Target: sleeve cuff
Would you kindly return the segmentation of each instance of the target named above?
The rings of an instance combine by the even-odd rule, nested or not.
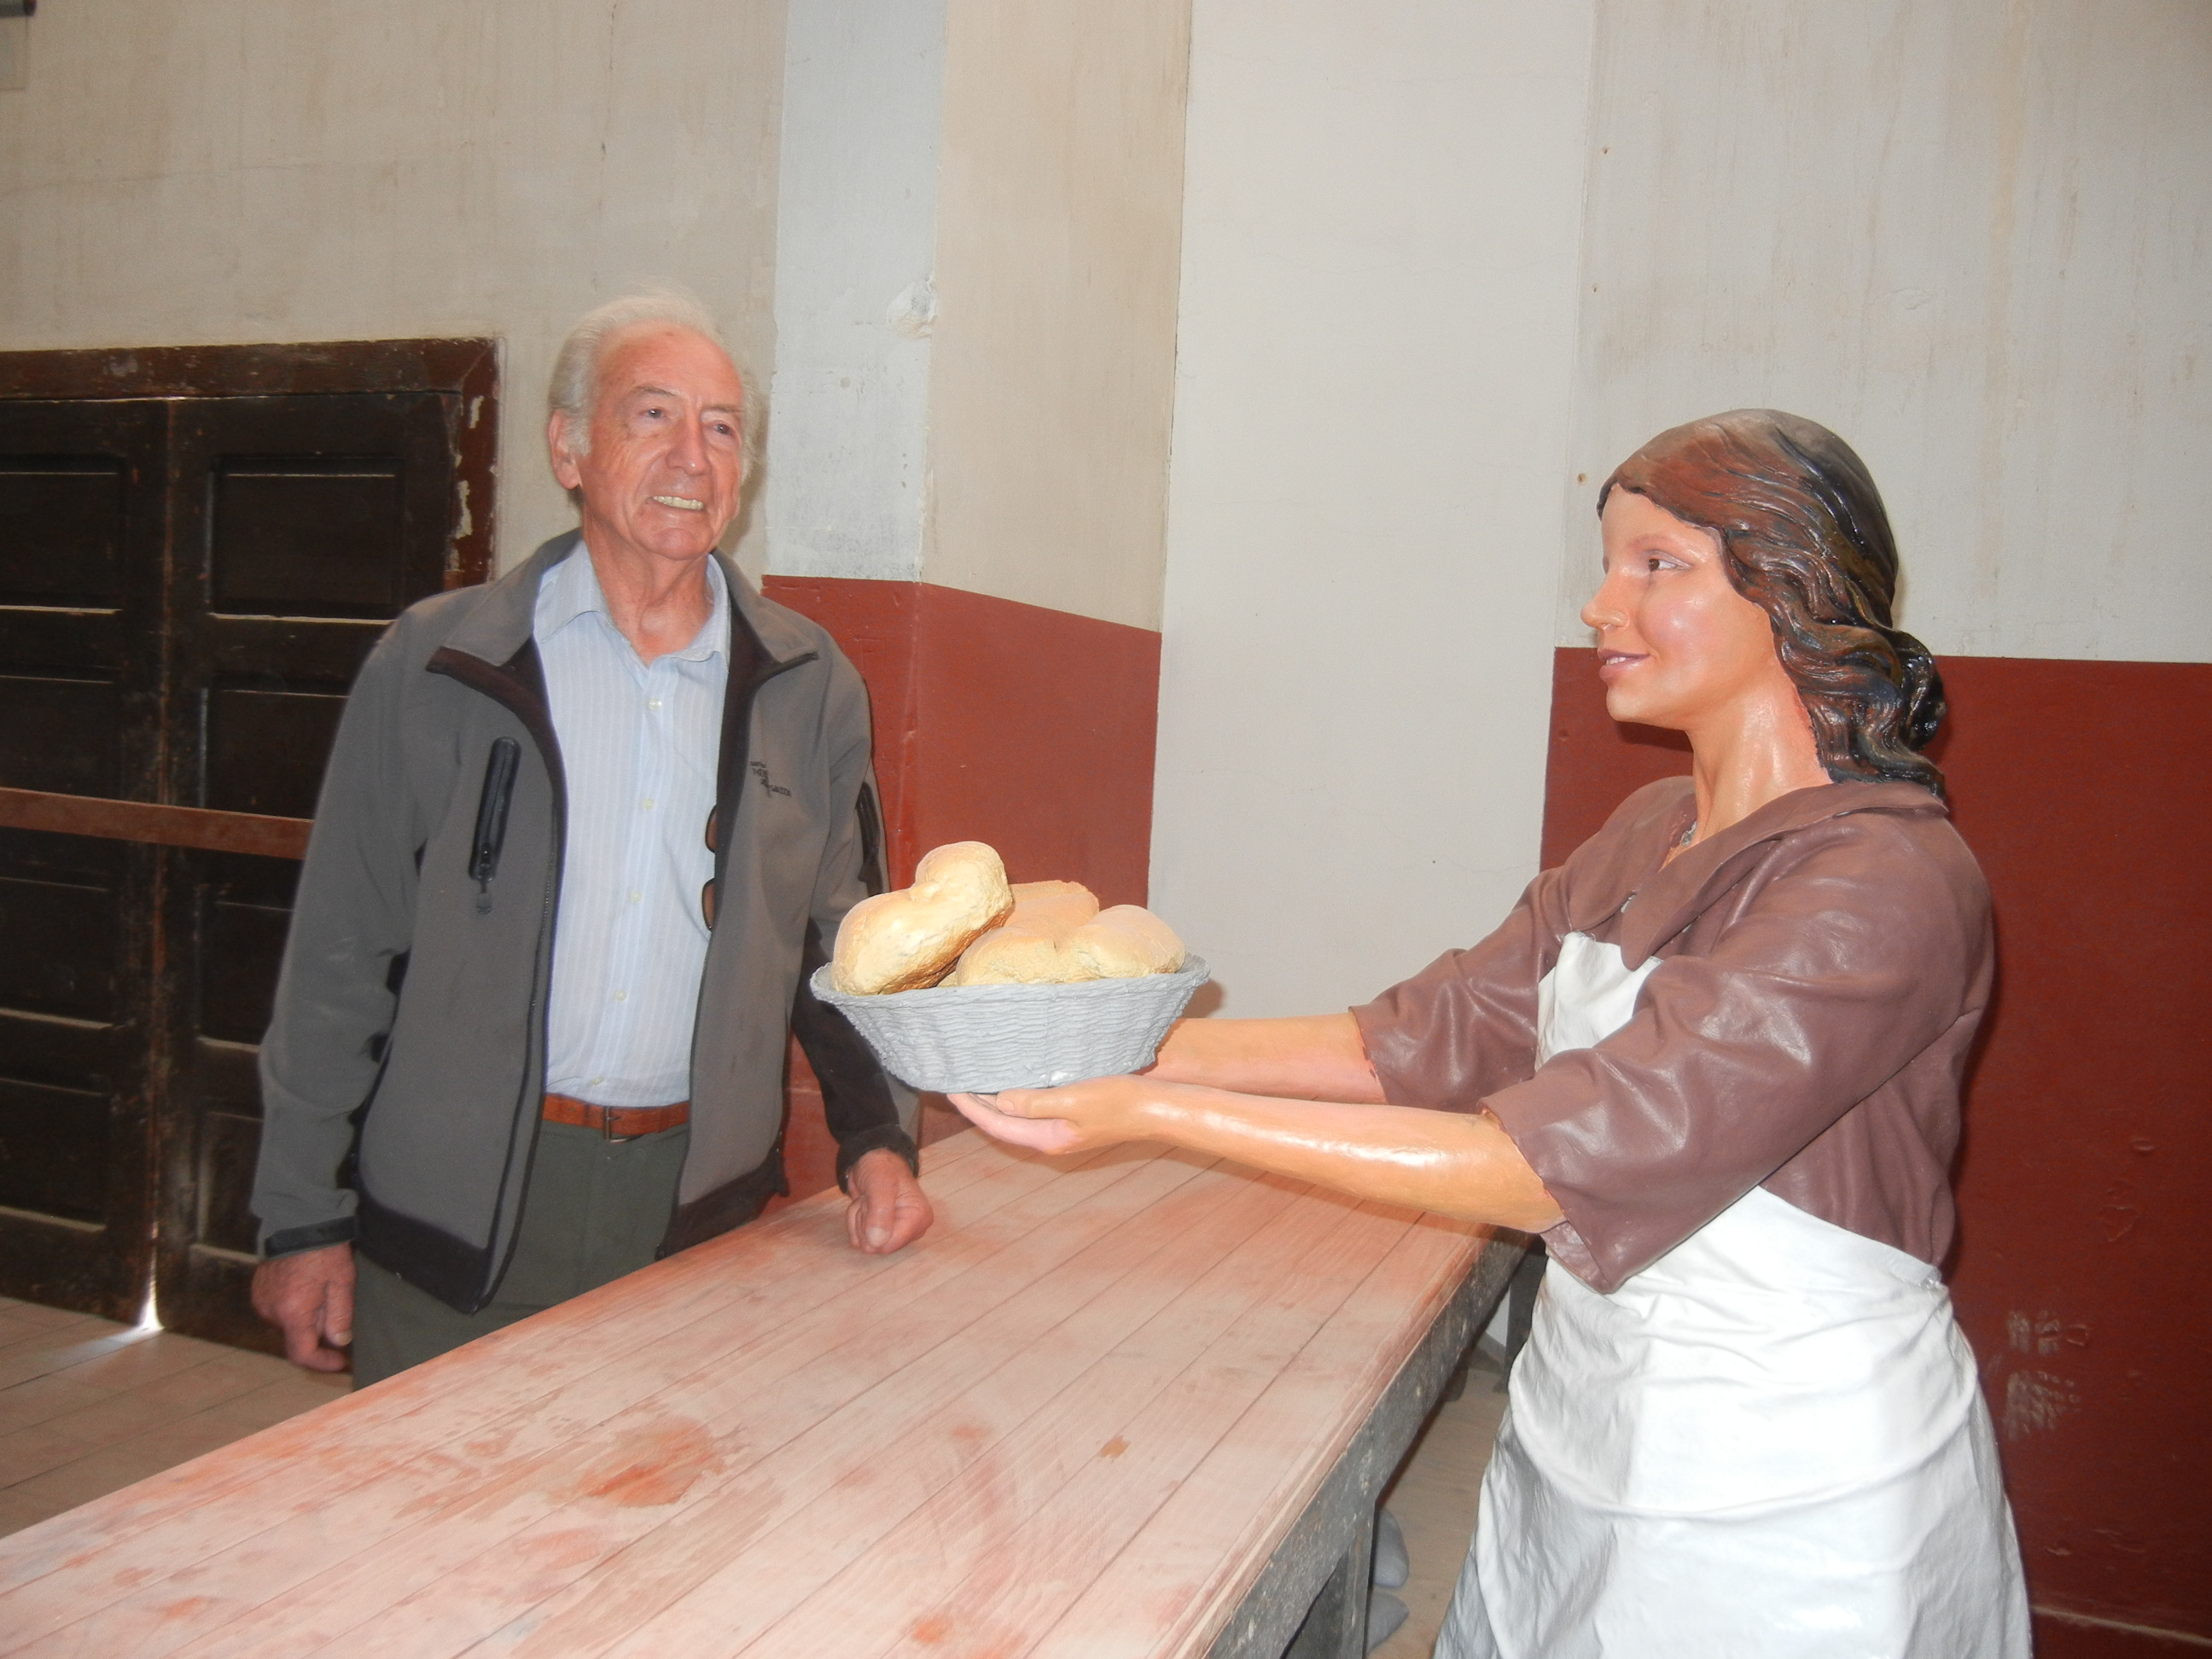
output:
[[[262,1243],[261,1255],[264,1261],[337,1244],[353,1243],[358,1231],[356,1218],[347,1216],[311,1224],[270,1233]]]
[[[881,1149],[892,1151],[904,1160],[913,1173],[919,1176],[919,1153],[909,1133],[895,1123],[870,1128],[840,1142],[836,1167],[836,1178],[839,1188],[849,1194],[848,1175],[854,1164],[869,1152]]]

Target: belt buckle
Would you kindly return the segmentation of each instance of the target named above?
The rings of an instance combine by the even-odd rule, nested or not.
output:
[[[599,1107],[600,1124],[604,1143],[611,1146],[623,1144],[637,1137],[629,1135],[617,1134],[613,1129],[617,1112],[622,1109],[603,1105]]]

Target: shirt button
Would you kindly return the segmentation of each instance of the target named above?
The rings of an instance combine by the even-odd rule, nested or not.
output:
[[[654,809],[656,804],[654,799],[647,797],[643,799],[641,802],[641,810],[650,811]]]
[[[662,699],[656,697],[648,700],[648,709],[658,710],[662,707]]]
[[[641,900],[641,890],[633,890],[628,894],[628,902],[632,904],[638,904]]]
[[[613,994],[613,1000],[617,1002],[623,1002],[627,1000],[627,990],[618,990]]]

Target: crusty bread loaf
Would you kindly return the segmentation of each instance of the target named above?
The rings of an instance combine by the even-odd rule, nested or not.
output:
[[[1006,925],[984,934],[970,945],[945,985],[1068,983],[1176,971],[1186,957],[1181,941],[1163,921],[1139,906],[1119,906],[1081,919],[1071,915],[1073,905],[1052,909],[1042,903],[1026,909],[1019,906]]]
[[[1066,971],[1064,945],[1068,935],[1098,913],[1098,902],[1090,890],[1074,882],[1039,882],[1015,885],[1015,908],[1004,924],[981,935],[969,945],[944,983],[950,985],[1062,982],[1085,975]]]
[[[884,994],[935,985],[978,935],[1007,919],[1015,904],[999,854],[981,842],[963,842],[936,848],[920,860],[912,887],[870,897],[852,908],[841,925],[834,950],[831,983],[854,995]]]
[[[1081,883],[1056,880],[1016,884],[1011,888],[1016,906],[1005,926],[1073,927],[1097,915],[1101,908],[1094,893]]]
[[[1121,978],[1174,972],[1182,968],[1187,954],[1179,937],[1160,918],[1141,907],[1123,904],[1104,910],[1068,936],[1067,947],[1091,972],[1085,977]]]

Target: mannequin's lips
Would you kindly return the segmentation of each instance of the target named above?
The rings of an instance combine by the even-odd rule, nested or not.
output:
[[[1646,654],[1601,650],[1598,653],[1598,675],[1602,679],[1610,681],[1648,659]]]

